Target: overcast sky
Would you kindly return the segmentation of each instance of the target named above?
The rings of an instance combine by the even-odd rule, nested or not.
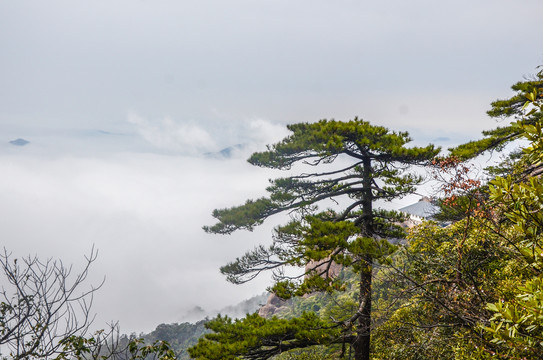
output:
[[[265,277],[243,287],[227,284],[217,268],[269,237],[270,224],[254,233],[240,233],[228,237],[205,235],[200,226],[212,223],[210,213],[214,208],[234,205],[260,195],[272,173],[249,166],[244,160],[249,153],[286,136],[285,124],[331,118],[347,121],[357,115],[373,123],[411,132],[416,144],[433,142],[445,148],[478,137],[480,131],[497,125],[484,114],[492,100],[510,95],[510,85],[535,72],[543,57],[537,30],[543,9],[541,0],[415,1],[232,0],[228,1],[134,0],[0,0],[0,235],[4,246],[19,256],[32,253],[44,257],[57,257],[78,264],[94,244],[100,253],[92,272],[92,282],[106,275],[106,283],[96,297],[97,322],[119,320],[124,331],[149,331],[160,323],[178,322],[196,304],[212,311],[262,292],[269,283]],[[246,148],[231,159],[214,159],[203,155],[240,143]],[[31,143],[21,147],[8,142],[22,137]]]

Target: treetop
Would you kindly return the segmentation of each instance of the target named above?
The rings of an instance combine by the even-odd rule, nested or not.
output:
[[[350,164],[335,170],[306,173],[270,180],[270,186],[266,189],[270,196],[248,201],[243,205],[231,208],[214,210],[212,215],[220,221],[212,226],[204,226],[205,231],[215,233],[228,234],[238,229],[251,230],[271,215],[284,211],[305,211],[320,201],[342,197],[353,199],[352,206],[348,207],[336,220],[345,219],[351,215],[361,206],[363,196],[368,202],[380,199],[390,200],[412,192],[422,178],[407,171],[408,165],[425,165],[441,151],[432,144],[425,147],[404,147],[411,139],[407,132],[395,132],[381,126],[375,126],[357,117],[350,121],[323,120],[313,123],[302,123],[287,125],[292,134],[274,145],[268,147],[267,151],[254,153],[248,161],[253,165],[284,170],[290,169],[293,164],[298,162],[319,168],[319,164],[332,163],[339,155],[351,159]]]
[[[416,163],[422,160],[428,160],[437,154],[440,149],[433,146],[407,148],[403,146],[412,140],[407,132],[401,132],[391,131],[385,127],[372,125],[368,122],[356,117],[352,120],[347,122],[324,119],[314,123],[299,123],[286,126],[293,133],[280,142],[268,147],[267,151],[254,153],[248,160],[251,164],[263,167],[282,169],[289,169],[294,162],[305,161],[309,164],[314,165],[333,161],[338,154],[345,154],[360,159],[366,158],[387,161],[387,162],[400,161],[406,163]]]

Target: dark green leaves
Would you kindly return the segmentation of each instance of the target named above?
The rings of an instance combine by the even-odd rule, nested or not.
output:
[[[261,224],[266,217],[273,213],[276,208],[271,200],[265,198],[261,198],[257,200],[248,200],[244,205],[227,209],[215,209],[212,214],[220,222],[213,226],[204,226],[203,229],[207,232],[223,234],[228,234],[238,229],[252,230],[255,225]]]
[[[372,125],[368,122],[357,118],[348,122],[342,122],[334,120],[321,120],[315,123],[301,123],[287,126],[294,133],[281,142],[269,147],[268,151],[253,154],[249,160],[252,165],[281,169],[288,169],[296,162],[305,161],[313,165],[317,165],[333,161],[339,154],[346,154],[355,158],[369,157],[373,159],[381,159],[387,161],[415,162],[430,159],[440,151],[431,145],[423,148],[408,148],[404,146],[411,140],[407,132],[393,132],[384,127]]]
[[[411,172],[411,165],[429,165],[430,161],[440,151],[433,146],[409,148],[405,146],[411,140],[406,132],[395,132],[356,118],[347,122],[331,120],[289,125],[292,134],[266,151],[253,154],[249,160],[252,165],[285,170],[296,164],[296,174],[270,181],[267,197],[248,201],[243,205],[227,209],[214,210],[213,215],[219,223],[203,229],[209,232],[227,234],[239,229],[251,230],[272,215],[287,211],[293,220],[276,229],[273,244],[268,247],[260,245],[220,269],[232,283],[242,283],[250,280],[263,271],[273,270],[275,284],[269,290],[284,299],[320,291],[332,292],[345,290],[345,282],[339,274],[351,270],[357,271],[361,297],[349,324],[349,341],[357,351],[366,351],[365,355],[358,353],[355,358],[368,360],[371,323],[371,285],[373,263],[385,263],[396,248],[388,242],[389,238],[402,236],[402,232],[393,222],[399,219],[397,214],[373,211],[374,202],[379,199],[392,200],[412,192],[423,178]],[[323,324],[307,315],[289,321],[273,319],[266,321],[255,315],[234,323],[228,318],[217,318],[209,328],[217,332],[208,336],[204,341],[191,351],[191,355],[203,359],[233,359],[237,356],[249,359],[264,359],[290,349],[331,343],[337,340],[335,327],[326,329]],[[285,267],[303,267],[298,276],[286,276]],[[323,204],[328,208],[323,211],[318,210]]]
[[[294,163],[301,163],[311,166],[316,166],[335,161],[340,156],[345,160],[351,160],[342,168],[318,172],[303,172],[298,175],[270,180],[270,186],[266,189],[270,196],[254,200],[249,200],[243,205],[227,209],[214,210],[213,215],[219,222],[212,226],[203,227],[208,232],[228,234],[238,229],[252,230],[254,226],[261,224],[268,216],[284,211],[288,211],[301,213],[310,210],[310,206],[329,199],[348,198],[360,200],[342,214],[341,219],[347,218],[354,212],[361,208],[363,198],[371,202],[380,198],[388,200],[410,193],[421,180],[419,176],[411,174],[406,166],[427,164],[440,151],[432,146],[408,148],[404,146],[411,140],[406,132],[393,132],[384,127],[371,125],[365,121],[356,118],[347,122],[324,120],[314,123],[301,123],[287,126],[294,133],[281,142],[269,147],[268,151],[253,154],[248,161],[254,165],[288,170]]]
[[[510,125],[483,132],[484,138],[461,145],[455,148],[449,149],[452,155],[464,160],[475,157],[486,151],[496,150],[500,150],[510,142],[522,136],[523,130],[514,122]],[[505,100],[497,100],[492,103],[492,109],[487,112],[489,116],[502,118],[514,116],[518,117],[523,115],[524,106],[529,97],[537,98],[537,95],[533,96],[534,91],[540,91],[543,87],[543,79],[540,73],[537,81],[529,81],[519,82],[511,87],[517,93],[510,98]],[[543,113],[540,111],[534,111],[527,116],[523,116],[522,125],[531,125],[535,124],[543,118]]]
[[[195,347],[188,349],[192,358],[204,360],[245,359],[263,360],[289,350],[333,342],[340,338],[340,329],[320,319],[313,313],[305,313],[300,317],[289,320],[276,318],[264,319],[257,314],[247,315],[245,319],[233,320],[228,317],[219,316],[205,325],[215,333],[206,334]]]

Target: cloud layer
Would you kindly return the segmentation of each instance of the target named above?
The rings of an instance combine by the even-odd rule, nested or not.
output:
[[[65,157],[53,159],[40,159],[22,156],[0,156],[0,171],[5,175],[0,180],[0,211],[3,245],[17,256],[36,254],[42,257],[60,258],[69,263],[79,264],[94,244],[99,251],[99,257],[92,271],[92,280],[96,285],[104,275],[107,279],[104,288],[97,294],[96,307],[100,320],[121,320],[122,327],[132,331],[147,330],[161,322],[170,322],[183,320],[178,317],[197,304],[209,310],[221,308],[261,292],[266,286],[261,281],[247,287],[235,287],[226,283],[218,271],[219,267],[253,246],[252,236],[241,234],[229,237],[206,235],[200,228],[212,221],[210,214],[213,208],[234,205],[260,193],[266,184],[267,173],[252,168],[240,159],[228,160],[201,159],[179,156],[144,154],[125,154],[107,158]],[[261,229],[259,240],[265,240],[270,234]]]

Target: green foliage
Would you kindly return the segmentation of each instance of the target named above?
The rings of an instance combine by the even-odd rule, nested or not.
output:
[[[386,264],[396,248],[385,239],[404,237],[404,230],[397,224],[403,217],[395,212],[372,209],[376,200],[392,200],[413,192],[424,178],[412,172],[413,165],[427,165],[440,150],[431,145],[424,147],[406,147],[411,140],[406,132],[395,132],[356,118],[347,122],[324,120],[314,123],[301,123],[287,126],[292,134],[266,151],[253,154],[248,161],[257,166],[286,170],[292,169],[294,164],[311,169],[307,172],[296,167],[296,175],[270,180],[269,196],[247,202],[240,206],[213,211],[213,216],[219,221],[214,225],[203,228],[210,233],[228,234],[239,229],[251,230],[272,215],[288,211],[292,221],[275,229],[272,246],[267,247],[260,245],[220,269],[229,281],[237,284],[249,281],[263,271],[274,270],[275,283],[269,290],[285,299],[321,291],[329,294],[346,289],[348,285],[342,277],[334,276],[332,269],[338,266],[357,273],[358,293],[354,307],[348,315],[323,319],[309,327],[303,341],[292,341],[290,346],[282,351],[296,348],[336,342],[340,333],[342,341],[354,345],[356,359],[368,359],[371,325],[371,282],[374,264]],[[212,322],[210,327],[216,334],[208,335],[191,355],[210,359],[217,353],[248,357],[252,353],[261,354],[263,359],[276,354],[261,339],[269,339],[268,334],[259,332],[255,327],[282,324],[282,332],[287,331],[283,320],[261,320],[250,318],[238,323],[219,318],[217,323]],[[256,335],[241,345],[241,337],[230,341],[230,335],[241,325],[250,327]],[[306,271],[299,277],[282,276],[287,266],[304,267]],[[331,201],[337,205],[320,211],[319,205]],[[289,320],[293,324],[303,318],[306,323],[308,314]],[[203,352],[206,346],[214,350],[210,354]]]
[[[376,235],[383,238],[404,236],[402,229],[394,225],[401,217],[393,212],[375,211],[370,206],[377,199],[391,199],[411,192],[422,179],[408,172],[406,165],[427,163],[439,150],[430,145],[424,148],[408,148],[404,146],[410,139],[406,133],[391,132],[383,127],[373,126],[363,120],[355,119],[349,122],[322,120],[316,123],[288,125],[293,134],[264,152],[253,154],[249,161],[255,165],[283,169],[288,168],[298,161],[310,166],[316,166],[331,162],[341,155],[351,160],[351,164],[338,170],[309,173],[272,180],[268,190],[270,197],[247,201],[244,205],[227,209],[215,210],[212,215],[220,221],[213,226],[203,227],[206,231],[224,234],[239,229],[251,229],[273,214],[284,211],[300,215],[289,223],[276,229],[274,241],[271,247],[258,246],[220,269],[232,283],[242,283],[250,280],[262,271],[288,266],[303,266],[313,261],[323,261],[362,268],[360,255],[365,254],[378,261],[384,260],[395,249],[386,242],[374,240]],[[316,276],[310,276],[300,282],[287,281],[278,284],[274,289],[286,297],[307,293],[317,290],[330,290],[330,284]],[[322,201],[341,197],[349,199],[350,203],[345,209],[316,212],[316,204]]]
[[[519,82],[511,87],[516,93],[511,98],[504,100],[497,100],[492,103],[492,109],[487,112],[489,116],[498,118],[509,117],[522,117],[521,124],[524,125],[533,126],[541,121],[543,114],[540,108],[528,114],[524,114],[523,111],[526,101],[533,99],[540,99],[540,95],[539,91],[543,88],[543,77],[541,71],[535,80]],[[508,126],[501,127],[491,130],[483,131],[484,138],[464,144],[450,150],[452,156],[456,156],[462,159],[467,159],[475,157],[486,151],[493,150],[500,150],[510,142],[524,135],[524,131],[515,122]]]
[[[502,346],[501,354],[512,358],[525,359],[538,359],[543,351],[543,277],[539,276],[529,280],[522,286],[518,287],[519,294],[512,300],[505,302],[499,302],[488,304],[488,310],[492,311],[494,315],[491,319],[490,327],[484,327],[493,337],[492,342]]]
[[[288,129],[294,133],[281,142],[270,147],[268,151],[254,154],[249,159],[250,163],[259,166],[281,169],[288,169],[296,162],[303,160],[316,159],[317,163],[325,163],[333,161],[340,154],[353,152],[359,149],[364,149],[387,162],[396,161],[407,163],[418,162],[431,159],[435,154],[435,150],[432,145],[422,148],[408,148],[404,147],[411,139],[407,132],[392,132],[384,127],[372,125],[368,122],[357,118],[348,122],[343,122],[332,120],[324,120],[314,123],[303,123],[287,125]]]
[[[175,353],[178,360],[185,360],[190,358],[187,349],[197,343],[199,338],[209,331],[205,327],[206,320],[202,320],[195,323],[190,323],[186,322],[182,323],[166,324],[161,324],[157,326],[155,330],[148,334],[142,336],[146,343],[153,343],[159,341],[167,342]]]
[[[237,208],[227,209],[215,209],[212,214],[215,218],[221,219],[221,223],[209,227],[204,225],[204,230],[208,232],[228,234],[238,229],[244,229],[252,231],[255,225],[259,225],[262,224],[264,218],[273,214],[274,204],[270,199],[262,198],[255,200],[248,200],[245,205]]]
[[[510,245],[524,262],[527,275],[521,277],[523,284],[516,287],[512,298],[503,298],[487,305],[487,309],[494,314],[485,330],[492,337],[492,341],[497,347],[496,356],[514,359],[539,359],[543,350],[543,277],[541,273],[543,269],[543,217],[541,213],[543,206],[543,180],[539,177],[532,177],[516,179],[510,175],[504,178],[500,177],[493,181],[490,187],[491,198],[497,206],[500,206],[511,230],[520,236],[510,238]],[[539,167],[543,156],[543,136],[540,120],[532,125],[522,121],[517,122],[517,127],[523,136],[530,141],[530,145],[524,149],[525,156],[522,160],[526,167]],[[527,97],[529,101],[523,108],[528,110],[525,116],[529,117],[541,112],[543,105],[537,89],[533,89]]]
[[[405,172],[405,165],[425,164],[440,151],[433,146],[408,148],[404,146],[411,140],[406,132],[393,132],[383,127],[371,125],[367,122],[357,118],[348,122],[324,120],[314,123],[300,123],[286,126],[294,133],[281,142],[270,147],[268,151],[253,154],[248,161],[257,166],[288,170],[293,164],[298,162],[313,166],[329,164],[342,155],[355,161],[352,165],[336,171],[308,174],[270,180],[271,184],[266,190],[271,194],[268,198],[249,200],[243,205],[231,208],[214,210],[212,215],[220,221],[216,225],[203,227],[208,232],[227,234],[239,229],[251,230],[271,215],[288,210],[305,209],[310,205],[326,199],[343,196],[360,197],[364,189],[361,180],[364,172],[363,159],[376,162],[369,175],[372,181],[383,180],[384,186],[372,186],[373,199],[391,199],[412,192],[413,186],[420,182],[421,178]]]
[[[78,336],[71,336],[64,339],[60,342],[62,349],[53,360],[135,360],[139,359],[144,360],[180,360],[168,342],[157,340],[147,344],[144,339],[135,337],[128,339],[124,337],[120,339],[108,338],[111,333],[105,335],[102,329],[90,337]],[[25,356],[24,359],[39,359],[44,358],[39,356]]]
[[[145,344],[143,339],[137,339],[130,342],[128,347],[130,354],[130,359],[146,359],[151,356],[158,360],[175,360],[176,358],[175,352],[171,349],[169,344],[164,341],[156,341],[151,344]]]
[[[493,103],[492,115],[514,115],[519,117],[511,126],[486,132],[487,139],[460,147],[457,156],[471,156],[485,150],[498,148],[512,139],[523,137],[529,141],[522,154],[516,154],[498,168],[490,169],[497,177],[486,186],[470,187],[468,172],[461,170],[464,176],[453,177],[445,192],[451,196],[441,201],[448,217],[456,222],[444,229],[430,222],[415,229],[410,235],[408,245],[396,252],[388,276],[392,285],[388,290],[401,296],[380,296],[377,305],[391,313],[387,321],[374,332],[377,359],[415,359],[540,359],[543,348],[543,245],[542,241],[543,229],[543,182],[539,176],[543,150],[543,134],[541,130],[541,97],[538,90],[541,86],[541,76],[537,82],[519,83],[513,88],[520,93],[510,100]]]
[[[340,354],[340,350],[328,347],[329,346],[315,346],[309,349],[298,349],[286,352],[273,357],[274,360],[328,360],[337,359],[339,354]]]
[[[201,338],[197,345],[189,349],[191,357],[197,359],[267,359],[273,356],[290,350],[331,343],[341,336],[341,328],[320,319],[315,313],[304,313],[299,317],[288,320],[275,317],[268,319],[262,318],[256,313],[239,320],[233,320],[226,316],[219,316],[206,324],[207,328],[213,331]]]
[[[202,338],[197,346],[201,349],[210,348],[226,357],[222,346],[226,343],[238,343],[240,339],[248,337],[253,343],[242,351],[234,350],[233,355],[244,359],[251,349],[261,349],[261,343],[269,344],[277,338],[286,339],[286,329],[290,326],[304,327],[309,330],[305,333],[312,336],[303,338],[306,344],[298,344],[299,348],[287,349],[290,340],[282,343],[281,352],[271,358],[275,360],[314,359],[337,359],[343,351],[346,356],[351,350],[347,338],[343,338],[344,332],[343,325],[352,315],[358,307],[358,283],[356,274],[345,269],[337,276],[342,278],[345,285],[342,291],[328,292],[318,292],[302,297],[293,298],[272,319],[262,319],[255,314],[248,315],[246,319],[235,320],[225,317],[220,317],[211,321],[217,322],[221,325],[207,325],[222,336],[210,334]],[[213,355],[199,353],[203,359],[221,358]],[[271,356],[271,352],[258,354],[264,358]],[[325,345],[312,345],[311,338]],[[225,340],[227,334],[237,334],[232,338]],[[320,338],[319,334],[327,335]],[[278,328],[283,330],[273,332]],[[312,331],[319,328],[319,332]],[[282,323],[282,327],[276,326]],[[269,350],[272,348],[264,347]]]
[[[284,298],[325,290],[292,300],[290,308],[278,315],[290,318],[315,310],[330,329],[341,329],[335,341],[327,339],[329,353],[320,354],[336,356],[345,355],[341,340],[351,345],[350,338],[360,333],[360,325],[351,319],[361,307],[364,274],[372,273],[372,359],[539,359],[543,350],[543,182],[540,177],[543,165],[542,87],[543,77],[541,72],[536,80],[517,83],[512,88],[517,92],[511,99],[494,101],[488,115],[494,117],[515,116],[515,121],[510,125],[483,132],[485,138],[451,149],[453,157],[434,162],[440,174],[450,174],[442,190],[447,197],[441,200],[442,216],[453,223],[445,228],[436,223],[426,223],[411,231],[405,245],[398,247],[377,240],[377,235],[402,237],[401,231],[390,224],[398,215],[364,211],[365,200],[390,199],[412,190],[419,180],[400,166],[388,166],[386,161],[401,162],[396,156],[407,154],[395,147],[405,145],[408,138],[406,133],[391,133],[365,123],[343,124],[325,120],[314,124],[297,124],[289,127],[293,134],[266,152],[254,154],[249,161],[256,165],[289,170],[298,161],[314,166],[330,164],[338,157],[347,155],[356,160],[352,167],[320,173],[309,173],[273,181],[268,189],[270,196],[259,200],[261,206],[256,215],[249,207],[226,209],[218,217],[218,232],[234,231],[238,225],[227,218],[240,210],[252,212],[240,228],[250,228],[276,212],[300,210],[290,223],[276,229],[273,245],[268,248],[261,246],[233,263],[226,273],[236,273],[232,279],[242,279],[262,270],[279,268],[284,265],[303,266],[319,260],[325,266],[313,267],[302,280],[279,279],[273,289]],[[470,168],[457,160],[473,157],[485,151],[501,150],[509,141],[525,138],[530,144],[520,153],[515,153],[499,165],[488,169],[489,175],[497,177],[486,186],[470,177]],[[317,210],[319,200],[344,196],[352,199],[353,208]],[[347,270],[334,278],[326,276],[326,264],[341,264]],[[308,352],[294,353],[289,349],[278,358],[312,358]],[[371,153],[372,170],[364,169],[363,152]],[[248,348],[235,356],[244,356],[251,350],[269,349],[260,344]],[[355,128],[361,129],[368,136],[359,140]],[[233,325],[227,325],[217,332],[227,334]],[[376,186],[367,192],[367,177]]]
[[[61,353],[56,356],[54,360],[80,359],[84,359],[89,358],[89,355],[92,354],[92,350],[96,348],[97,342],[95,337],[86,338],[82,336],[77,336],[73,335],[66,338],[60,341],[61,346],[62,344],[62,349]]]
[[[441,227],[436,223],[428,222],[416,228],[409,234],[407,246],[399,250],[394,256],[391,266],[382,270],[376,281],[385,283],[386,294],[379,294],[376,300],[376,307],[388,313],[386,320],[374,333],[377,359],[456,359],[454,348],[464,349],[468,342],[480,347],[479,324],[490,317],[485,304],[500,297],[507,296],[514,284],[509,282],[518,275],[519,268],[518,263],[491,228],[491,222],[484,218],[472,219],[469,225],[465,219],[446,227]]]
[[[273,214],[283,211],[293,211],[292,221],[276,229],[272,247],[260,246],[222,269],[231,281],[244,282],[262,271],[290,266],[311,266],[302,279],[279,278],[272,290],[283,297],[306,296],[292,299],[290,308],[278,314],[286,319],[275,318],[261,321],[289,321],[312,311],[318,312],[319,330],[326,328],[339,331],[334,339],[329,338],[323,343],[330,352],[319,353],[321,357],[346,355],[343,344],[353,345],[352,338],[364,334],[364,326],[353,320],[369,298],[364,293],[368,277],[373,283],[372,304],[372,359],[540,359],[543,345],[543,182],[539,176],[543,171],[543,137],[541,92],[543,76],[540,72],[536,80],[517,83],[512,87],[516,93],[511,99],[494,101],[488,115],[495,117],[515,116],[511,125],[483,132],[484,138],[450,150],[453,157],[435,162],[438,173],[450,175],[442,190],[446,197],[441,200],[442,218],[453,222],[446,227],[436,223],[426,223],[412,230],[404,246],[393,246],[378,237],[402,237],[402,230],[390,224],[401,221],[397,214],[375,211],[370,204],[377,199],[389,200],[413,190],[420,178],[407,171],[407,165],[426,163],[437,153],[430,147],[406,150],[407,134],[391,132],[356,119],[348,123],[323,120],[317,123],[290,125],[292,135],[249,159],[254,165],[280,169],[295,169],[296,162],[320,167],[332,165],[337,158],[346,156],[354,161],[351,166],[273,180],[268,188],[269,196],[236,208],[219,210],[215,215],[219,223],[205,230],[227,234],[237,229],[251,229]],[[497,177],[487,185],[470,177],[470,168],[458,161],[471,158],[485,151],[500,150],[512,140],[525,138],[529,143],[522,153],[513,154],[499,165],[488,169],[488,174]],[[228,343],[224,338],[237,324],[223,322],[224,327],[216,329],[217,338],[202,340],[201,348],[214,341],[213,346]],[[317,205],[322,200],[344,197],[350,199],[347,205],[319,212]],[[250,346],[231,355],[245,357],[249,352],[273,349],[254,341]],[[286,349],[278,358],[311,358],[314,354]],[[344,266],[338,277],[327,276],[331,263]],[[247,321],[247,331],[263,324]]]

